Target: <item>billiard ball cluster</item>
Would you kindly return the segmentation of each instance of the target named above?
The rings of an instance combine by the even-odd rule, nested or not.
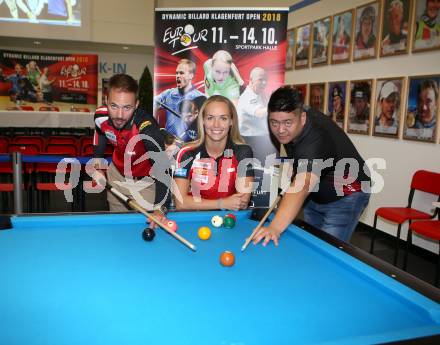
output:
[[[236,221],[236,216],[230,213],[222,217],[218,215],[213,216],[211,220],[212,225],[217,228],[221,227],[222,225],[226,228],[234,228]],[[235,258],[233,253],[229,251],[223,251],[220,256],[220,262],[222,266],[228,267],[233,266],[235,262]],[[211,236],[211,230],[208,226],[203,226],[198,229],[198,237],[202,240],[208,240]],[[155,231],[151,228],[145,228],[143,232],[142,231],[142,236],[145,241],[152,241],[155,236]],[[164,223],[173,231],[176,232],[178,227],[176,221],[169,220]]]
[[[234,227],[236,222],[236,216],[230,213],[224,216],[224,218],[218,215],[216,215],[211,218],[211,222],[213,226],[218,228],[222,226],[222,225],[226,228],[232,228]]]

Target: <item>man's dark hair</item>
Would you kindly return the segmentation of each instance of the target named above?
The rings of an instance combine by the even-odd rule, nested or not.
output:
[[[419,96],[420,97],[421,92],[426,89],[431,89],[434,91],[435,95],[435,98],[437,101],[439,92],[438,87],[435,81],[431,79],[424,79],[419,85],[417,89],[417,93]]]
[[[292,112],[297,109],[303,107],[302,97],[299,91],[290,86],[282,86],[273,92],[268,103],[268,112]]]
[[[115,74],[109,79],[108,90],[117,89],[124,92],[134,93],[137,97],[138,91],[138,84],[135,79],[133,79],[130,75],[124,74]]]

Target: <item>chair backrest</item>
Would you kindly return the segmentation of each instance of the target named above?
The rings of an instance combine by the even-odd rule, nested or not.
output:
[[[20,110],[25,111],[34,111],[34,107],[32,106],[26,105],[22,105],[21,107],[20,105]]]
[[[75,145],[69,144],[48,144],[45,149],[45,153],[63,155],[67,156],[71,156],[73,157],[77,155],[77,149]]]
[[[42,151],[44,147],[45,143],[45,141],[44,137],[38,136],[17,136],[12,139],[11,143],[16,144],[23,144],[27,145],[30,144],[38,146],[39,150]]]
[[[93,144],[88,144],[84,146],[83,146],[81,150],[81,156],[91,156],[93,155],[93,151],[94,147]]]
[[[68,144],[77,145],[77,139],[73,136],[49,136],[47,140],[47,144]]]
[[[8,151],[9,138],[5,137],[0,137],[0,153],[7,153]]]
[[[424,170],[419,170],[414,173],[411,184],[411,189],[413,189],[433,194],[440,196],[440,173],[432,172]]]
[[[14,144],[9,144],[8,148],[8,152],[10,153],[15,152],[19,152],[26,155],[36,155],[40,153],[40,150],[38,146],[33,144],[18,144],[12,143]]]
[[[58,109],[60,108],[56,106],[41,106],[39,109],[39,111],[58,111],[56,112],[61,111]]]

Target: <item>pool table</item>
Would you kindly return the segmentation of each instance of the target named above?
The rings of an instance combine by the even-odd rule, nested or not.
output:
[[[223,216],[227,212],[175,212],[168,215],[179,224],[178,232],[198,248],[193,251],[159,228],[152,242],[143,241],[142,232],[146,225],[145,216],[136,213],[114,214],[41,215],[11,216],[12,229],[0,231],[0,344],[14,345],[71,344],[186,344],[190,345],[347,344],[353,345],[394,342],[417,338],[420,343],[440,343],[440,307],[438,290],[349,245],[341,243],[316,229],[293,225],[284,234],[278,247],[271,244],[266,247],[250,245],[244,252],[239,251],[244,241],[258,223],[251,219],[250,211],[235,212],[237,224],[231,229],[211,227],[210,221],[215,213]],[[226,250],[233,251],[236,261],[231,268],[219,264],[220,254]],[[197,238],[197,228],[209,225],[213,233],[208,241]]]

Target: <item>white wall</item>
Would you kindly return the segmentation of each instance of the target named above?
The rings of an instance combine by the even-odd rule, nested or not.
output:
[[[154,23],[154,0],[131,0],[127,1],[113,0],[81,0],[82,22],[81,27],[67,26],[59,26],[45,25],[41,23],[9,23],[3,22],[0,26],[0,36],[12,37],[71,40],[74,41],[85,41],[92,42],[141,45],[148,46],[154,46],[154,35],[153,31]]]
[[[131,0],[127,1],[115,0],[92,0],[92,41],[96,42],[115,43],[127,45],[129,44],[154,46],[154,10],[155,0]]]
[[[364,158],[380,157],[386,160],[387,168],[382,173],[385,184],[381,193],[372,195],[369,206],[361,219],[364,223],[372,225],[375,211],[378,207],[387,206],[405,206],[407,202],[409,187],[412,175],[416,170],[423,169],[440,172],[440,144],[434,144],[403,140],[351,134],[350,137]],[[286,72],[286,84],[293,84],[362,79],[433,74],[440,74],[440,51],[436,51],[375,59],[342,64],[316,67],[302,70]],[[368,3],[370,0],[349,0],[343,1],[323,0],[289,15],[289,28],[293,28],[336,13]],[[427,195],[420,195],[415,198],[415,206],[427,210],[432,209],[431,201]],[[423,239],[415,239],[414,243],[437,252],[437,245]],[[396,226],[379,221],[377,226],[391,234],[396,234]],[[406,227],[401,237],[406,239]]]

